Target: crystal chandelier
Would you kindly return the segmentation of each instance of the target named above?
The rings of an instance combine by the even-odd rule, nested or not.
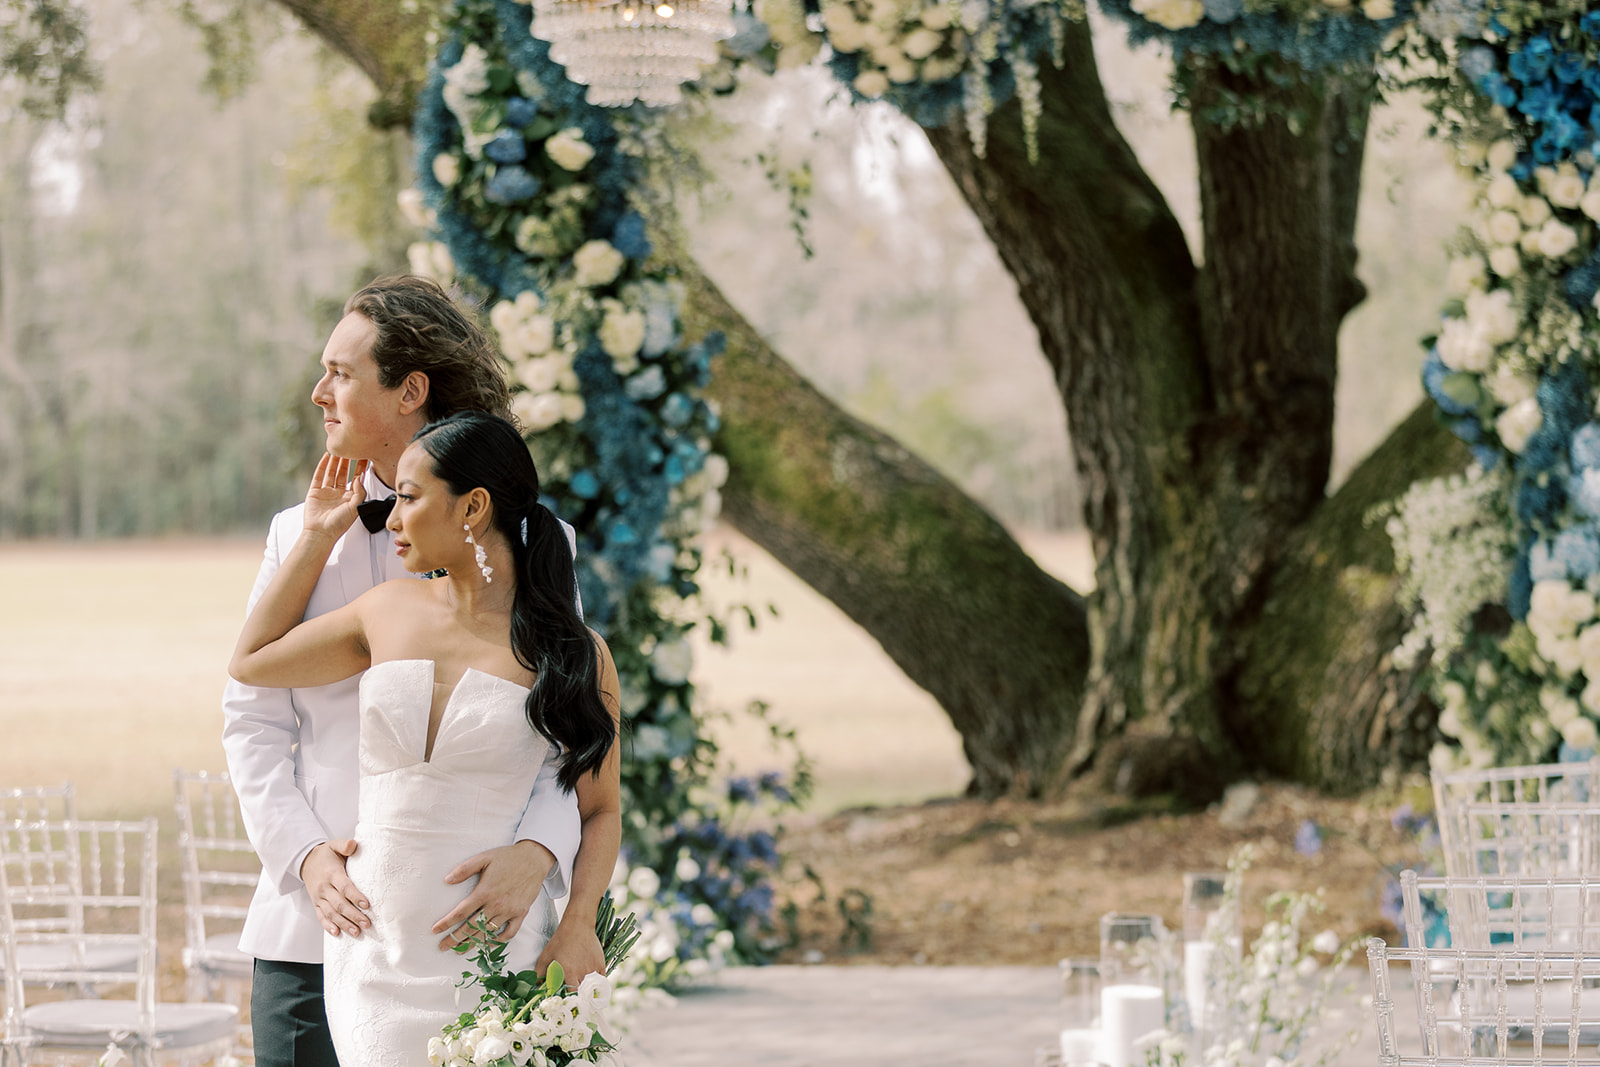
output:
[[[703,67],[718,60],[716,42],[734,33],[731,5],[725,0],[534,0],[533,36],[551,43],[551,59],[565,67],[569,79],[588,86],[587,98],[591,105],[621,107],[638,101],[648,106],[669,106],[682,100],[681,84],[698,78]]]

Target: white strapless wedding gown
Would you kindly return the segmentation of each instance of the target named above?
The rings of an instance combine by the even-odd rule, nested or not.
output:
[[[328,1018],[341,1067],[424,1067],[429,1039],[446,1024],[477,1005],[479,991],[456,986],[470,959],[440,949],[432,925],[466,897],[474,881],[448,886],[443,877],[462,860],[487,849],[512,844],[539,771],[552,746],[525,719],[526,687],[470,668],[453,691],[442,716],[431,757],[424,760],[435,667],[428,659],[374,663],[360,681],[359,817],[354,836],[359,847],[347,864],[349,876],[370,900],[372,925],[357,938],[325,936],[325,998]],[[555,908],[542,891],[508,950],[506,963],[513,971],[531,968],[555,927]]]

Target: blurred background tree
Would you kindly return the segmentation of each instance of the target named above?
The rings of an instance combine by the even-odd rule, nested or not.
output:
[[[992,117],[989,157],[975,158],[959,124],[925,134],[885,105],[851,109],[815,70],[755,80],[687,125],[718,184],[681,210],[699,322],[733,339],[710,391],[724,406],[728,520],[857,620],[952,716],[982,794],[1046,792],[1091,769],[1109,786],[1206,797],[1237,775],[1271,773],[1337,789],[1357,788],[1423,753],[1432,719],[1411,675],[1392,671],[1385,657],[1400,629],[1387,543],[1361,522],[1369,506],[1462,459],[1420,413],[1357,466],[1416,400],[1414,338],[1430,326],[1452,217],[1416,208],[1447,198],[1451,169],[1423,140],[1415,107],[1384,113],[1407,134],[1368,136],[1369,84],[1307,79],[1294,90],[1319,119],[1293,135],[1279,120],[1253,132],[1167,114],[1170,63],[1123,47],[1119,27],[1071,28],[1065,70],[1046,73],[1040,163],[1026,162],[1015,104]],[[408,234],[392,208],[407,169],[404,125],[425,67],[430,3],[293,1],[125,6],[87,3],[113,91],[39,133],[0,216],[49,256],[21,273],[35,289],[4,306],[5,335],[31,337],[23,372],[4,399],[6,466],[0,533],[78,536],[252,527],[298,492],[290,473],[311,437],[283,430],[284,412],[306,412],[307,372],[341,296],[368,274],[398,266]],[[1008,529],[1076,523],[1085,507],[1097,564],[1096,587],[1072,590],[1038,568]],[[783,177],[808,163],[814,176],[806,258],[793,238]],[[1363,272],[1384,297],[1351,317],[1357,196],[1364,169]],[[1194,99],[1245,76],[1218,68],[1184,71]],[[1305,187],[1323,199],[1237,193]],[[1266,234],[1262,244],[1229,245],[1237,233]],[[314,36],[289,31],[286,11]]]

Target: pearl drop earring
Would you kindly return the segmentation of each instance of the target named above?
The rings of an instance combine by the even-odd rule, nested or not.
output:
[[[493,568],[487,565],[487,551],[482,545],[475,542],[470,525],[464,523],[463,528],[466,533],[466,543],[475,547],[475,561],[483,576],[486,583],[492,583],[492,576]]]

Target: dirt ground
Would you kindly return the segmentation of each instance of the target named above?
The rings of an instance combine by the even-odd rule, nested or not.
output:
[[[1326,799],[1293,787],[1268,784],[1242,818],[1223,818],[1219,805],[1203,813],[1128,818],[1129,810],[1075,802],[1056,804],[962,801],[847,811],[827,818],[788,821],[786,890],[780,900],[794,903],[800,944],[784,952],[779,962],[958,965],[1051,964],[1062,958],[1098,956],[1098,917],[1111,910],[1158,913],[1170,929],[1180,929],[1182,873],[1223,869],[1238,847],[1253,842],[1258,854],[1245,882],[1247,937],[1263,922],[1261,903],[1275,890],[1324,891],[1326,912],[1306,930],[1307,938],[1328,927],[1343,937],[1395,934],[1379,910],[1386,865],[1420,866],[1422,857],[1414,840],[1391,825],[1391,813],[1403,800],[1394,790],[1357,799]],[[1318,823],[1324,841],[1315,856],[1297,853],[1295,836],[1307,819]],[[851,930],[841,916],[841,901],[856,920]],[[871,931],[867,948],[860,945],[862,930]]]

